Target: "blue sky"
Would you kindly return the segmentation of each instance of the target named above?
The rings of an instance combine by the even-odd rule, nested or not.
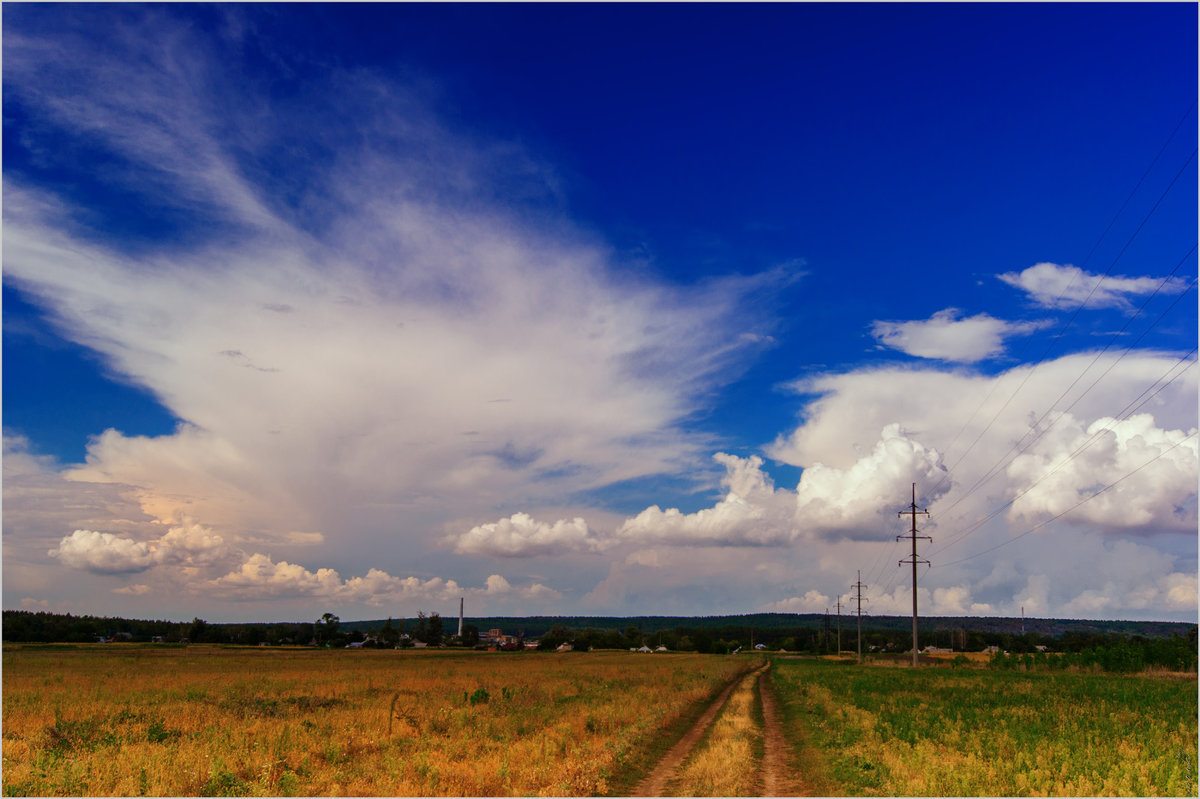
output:
[[[862,572],[873,612],[905,613],[912,606],[898,516],[914,484],[931,513],[918,599],[929,613],[1195,620],[1197,612],[1196,9],[1192,4],[260,5],[5,6],[4,45],[4,607],[230,621],[452,613],[460,596],[475,614],[706,614],[831,608]]]

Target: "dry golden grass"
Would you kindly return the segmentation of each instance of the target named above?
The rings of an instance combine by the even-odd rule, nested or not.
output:
[[[761,726],[755,717],[757,670],[745,676],[730,696],[720,715],[713,724],[705,741],[685,763],[678,776],[667,786],[667,796],[747,796],[756,795],[762,740]]]
[[[637,655],[630,653],[490,653],[239,649],[198,646],[175,648],[110,645],[69,647],[5,646],[3,654],[3,782],[5,795],[587,795],[606,793],[611,776],[665,727],[732,677],[740,666],[734,659],[695,655]]]

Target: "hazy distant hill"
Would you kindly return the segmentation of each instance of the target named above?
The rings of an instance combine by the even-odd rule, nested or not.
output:
[[[682,628],[699,629],[719,629],[729,627],[742,627],[760,630],[805,628],[823,629],[827,618],[831,628],[837,624],[837,616],[817,613],[803,614],[760,613],[739,615],[694,617],[672,616],[595,617],[591,616],[465,617],[463,623],[474,626],[481,632],[497,628],[509,634],[523,633],[530,638],[542,635],[558,624],[577,631],[587,628],[624,631],[631,626],[645,633]],[[1194,624],[1185,622],[1093,620],[991,617],[952,617],[922,616],[919,620],[920,628],[927,631],[956,630],[1018,634],[1024,632],[1056,637],[1069,633],[1139,635],[1150,638],[1184,636]],[[861,622],[865,630],[911,630],[911,616],[864,615]],[[342,621],[342,629],[356,631],[382,627],[386,620]],[[450,634],[457,632],[458,617],[443,616],[445,631]],[[843,630],[857,624],[857,616],[842,614],[841,621]],[[397,627],[401,620],[397,618],[393,622]]]

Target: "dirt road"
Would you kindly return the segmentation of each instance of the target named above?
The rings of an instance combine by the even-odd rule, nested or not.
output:
[[[635,788],[631,795],[637,797],[659,797],[682,763],[703,737],[708,728],[716,718],[736,685],[743,678],[740,674],[722,690],[696,722],[664,756],[655,767]]]
[[[758,669],[759,693],[764,722],[764,754],[760,767],[760,785],[763,796],[797,796],[806,795],[803,784],[789,764],[789,752],[768,672],[769,664]],[[676,774],[679,768],[703,737],[711,724],[718,716],[733,690],[743,677],[739,676],[723,689],[697,721],[663,757],[656,766],[634,789],[632,796],[641,797],[663,796],[666,787]]]
[[[789,765],[789,751],[769,674],[765,669],[759,675],[759,693],[764,722],[764,753],[761,765],[762,795],[768,797],[793,796],[808,796],[809,792],[796,770]]]

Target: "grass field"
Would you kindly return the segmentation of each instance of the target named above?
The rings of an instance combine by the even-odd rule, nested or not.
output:
[[[641,655],[619,652],[557,654],[169,647],[118,645],[5,645],[3,651],[3,790],[6,795],[596,795],[624,791],[713,693],[760,660],[710,655]],[[779,658],[771,669],[790,740],[808,782],[822,793],[852,795],[1192,795],[1196,793],[1197,679],[1062,672],[1018,672],[973,668],[902,668]],[[670,790],[681,793],[734,795],[749,792],[762,746],[754,683],[743,684]]]
[[[5,645],[3,652],[3,788],[6,795],[589,795],[607,793],[609,783],[658,734],[748,665],[738,659],[698,655],[638,655],[630,653],[489,653],[241,649],[200,646],[178,648],[131,645],[79,646]]]
[[[1195,796],[1197,784],[1197,684],[1195,675],[1185,679],[1143,676],[1053,672],[1018,673],[976,669],[925,668],[917,670],[780,659],[772,670],[793,742],[804,740],[824,772],[824,784],[829,792],[843,795],[1022,796],[1046,795]]]

